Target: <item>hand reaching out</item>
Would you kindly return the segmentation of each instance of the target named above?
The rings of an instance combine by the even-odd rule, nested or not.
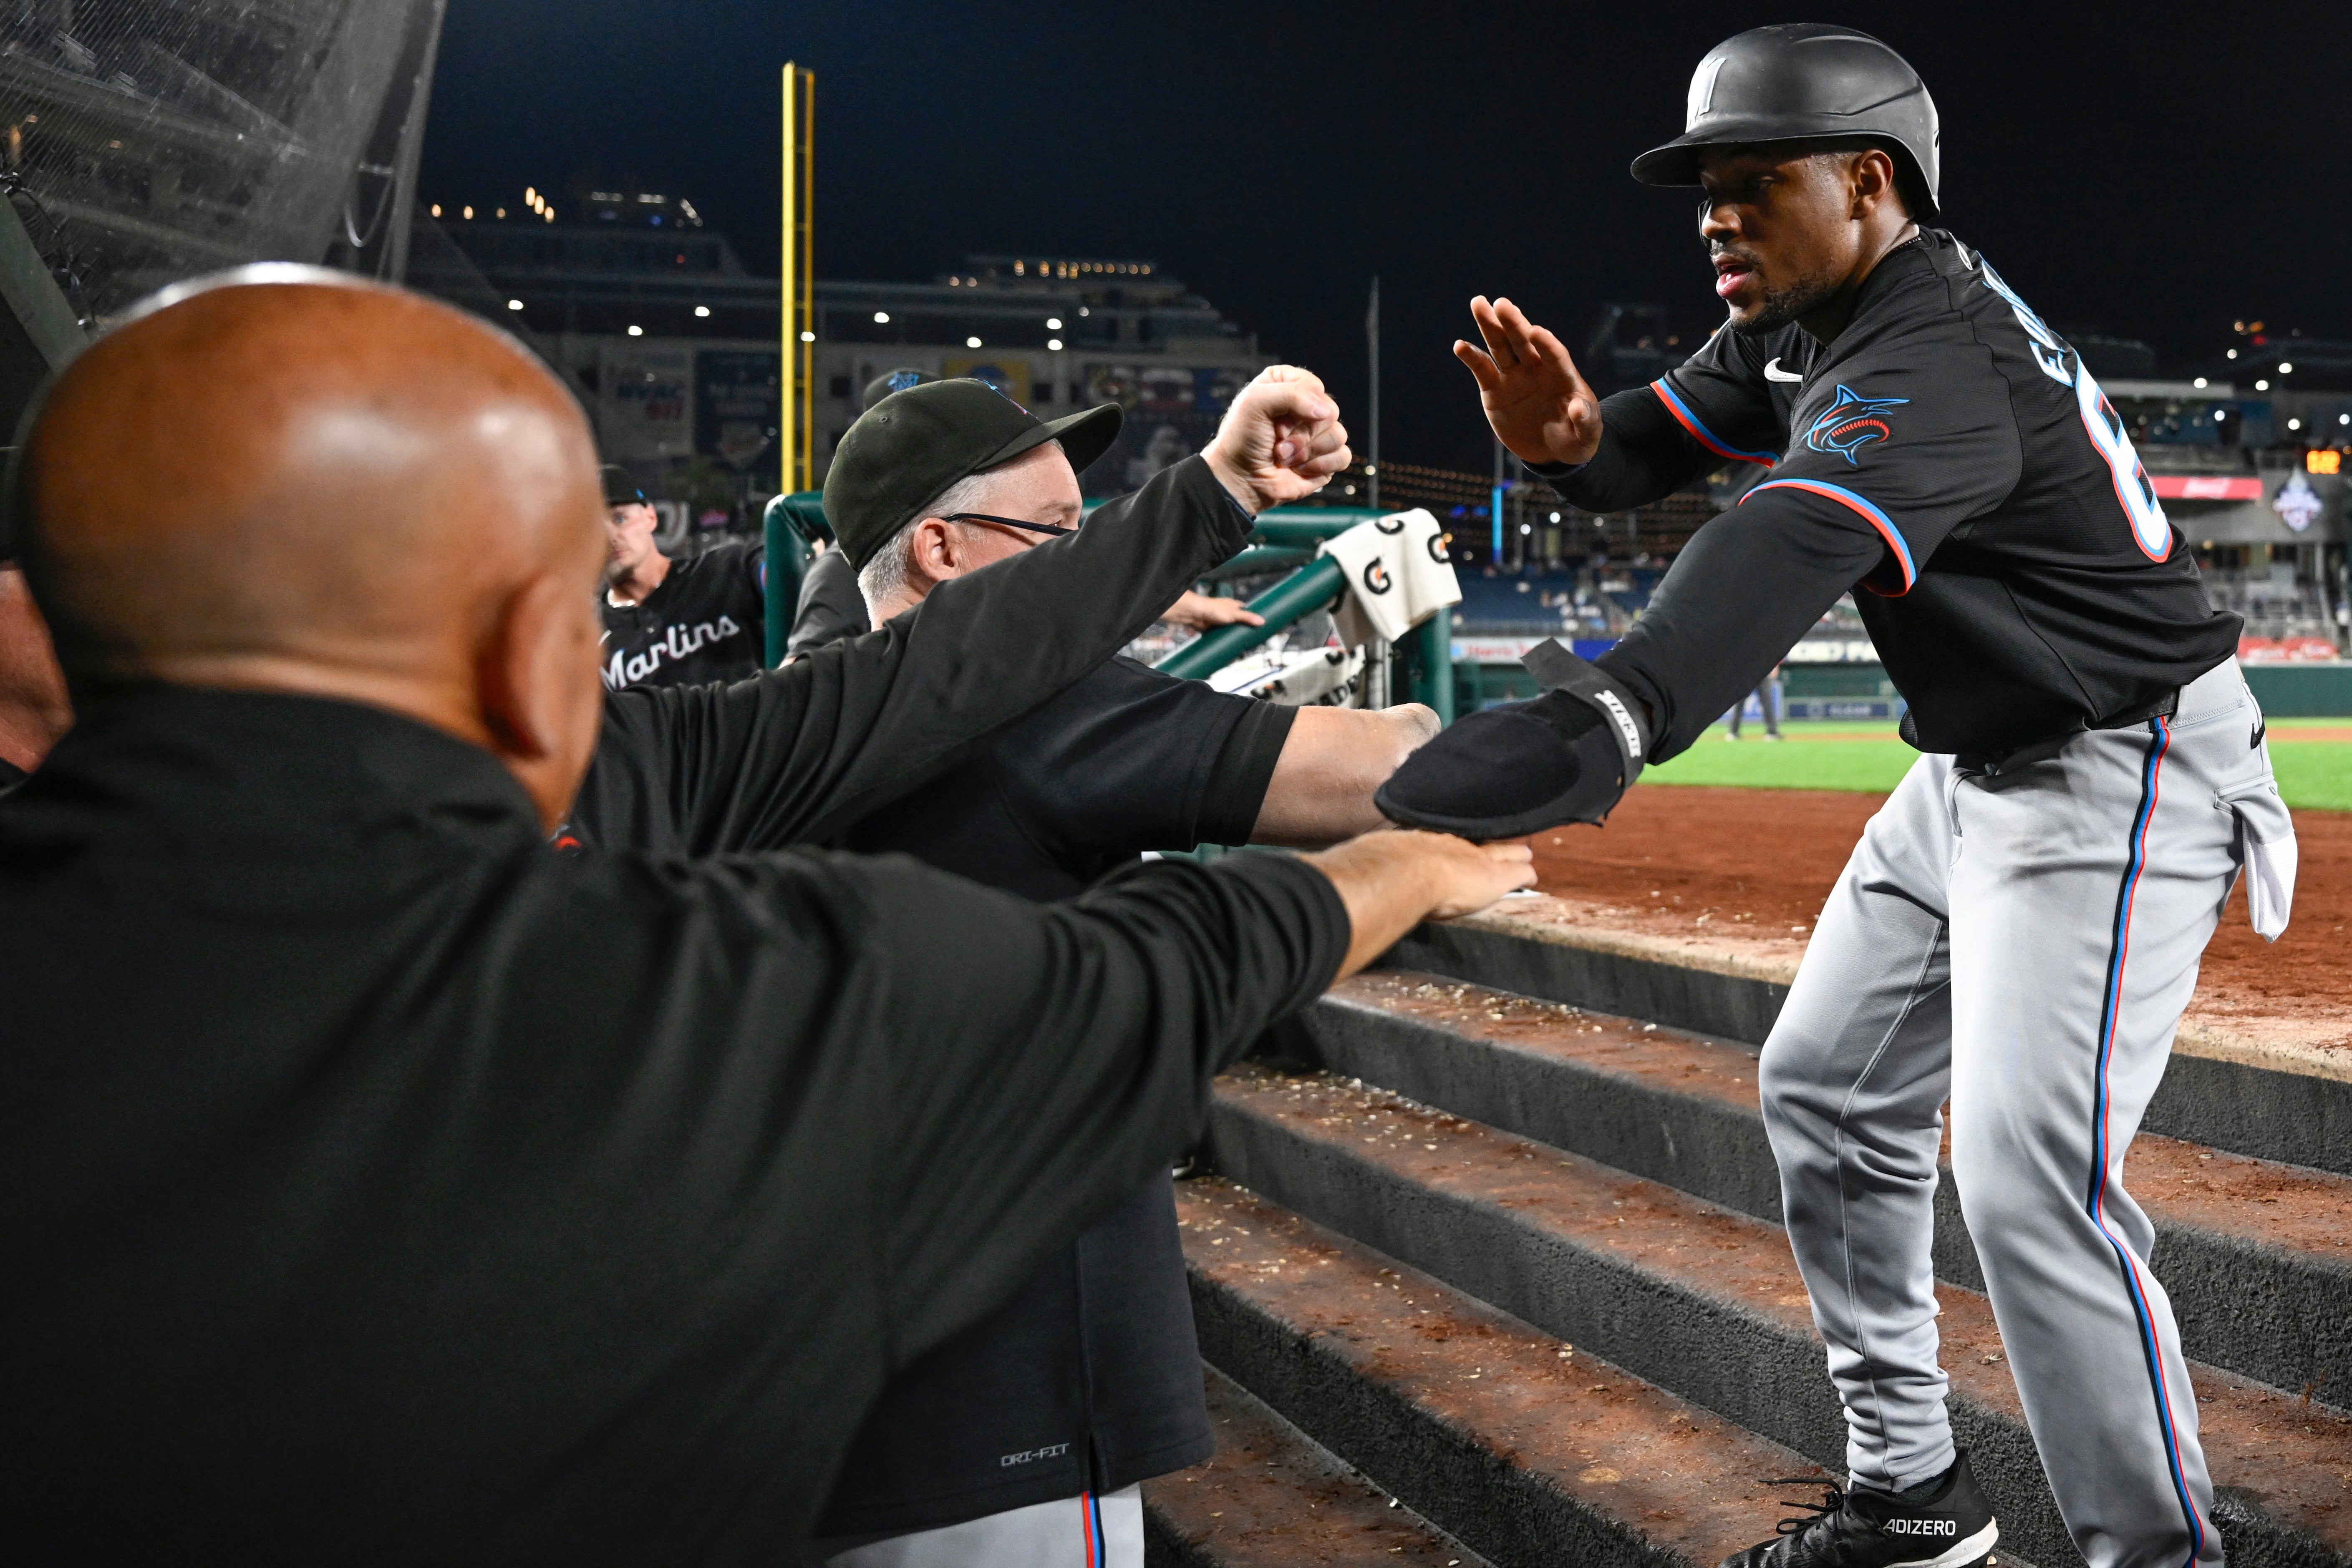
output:
[[[1229,624],[1264,625],[1263,617],[1250,611],[1238,600],[1209,595],[1188,590],[1161,617],[1165,622],[1204,632]]]
[[[1489,303],[1483,295],[1471,301],[1471,309],[1486,347],[1485,351],[1457,340],[1453,350],[1477,379],[1484,410],[1497,438],[1520,459],[1530,464],[1582,464],[1597,451],[1602,427],[1598,397],[1578,371],[1563,345],[1550,330],[1533,324],[1507,298]]]

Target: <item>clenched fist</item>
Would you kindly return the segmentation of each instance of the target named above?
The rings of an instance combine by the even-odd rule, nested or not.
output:
[[[1303,369],[1277,365],[1264,371],[1234,398],[1215,436],[1202,454],[1215,477],[1253,514],[1313,495],[1352,461],[1336,402],[1329,397],[1319,379]]]

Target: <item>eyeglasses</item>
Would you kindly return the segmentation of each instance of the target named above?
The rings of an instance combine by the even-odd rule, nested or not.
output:
[[[953,522],[981,522],[1052,536],[1066,536],[1076,532],[1076,528],[967,512],[948,515],[939,520]]]

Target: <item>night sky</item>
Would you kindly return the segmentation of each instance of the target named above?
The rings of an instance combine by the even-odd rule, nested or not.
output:
[[[1360,425],[1365,282],[1383,277],[1384,456],[1483,470],[1487,449],[1470,378],[1447,354],[1473,292],[1507,293],[1576,347],[1603,301],[1662,303],[1682,330],[1705,333],[1719,317],[1687,195],[1637,187],[1625,172],[1633,155],[1677,133],[1688,73],[1714,42],[1765,20],[1840,20],[1886,39],[1920,68],[1943,115],[1945,219],[2053,323],[2150,340],[2168,367],[2217,352],[2242,317],[2323,337],[2352,337],[2346,175],[2352,141],[2352,27],[2337,6],[2092,7],[2057,4],[1782,12],[1714,5],[1237,5],[1213,0],[1039,5],[731,4],[593,0],[450,0],[425,155],[425,200],[516,204],[526,183],[559,189],[577,167],[628,171],[688,196],[758,272],[777,259],[777,67],[791,57],[818,74],[816,265],[824,278],[928,279],[972,250],[1150,257],[1203,294],[1276,354],[1320,371]]]

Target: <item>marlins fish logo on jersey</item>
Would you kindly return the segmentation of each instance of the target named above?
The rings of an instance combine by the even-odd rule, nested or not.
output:
[[[1841,455],[1852,465],[1859,465],[1858,450],[1867,444],[1890,438],[1893,431],[1881,414],[1911,400],[1904,399],[1876,399],[1862,397],[1844,385],[1838,384],[1833,402],[1809,426],[1804,439],[1808,447],[1815,451]]]

